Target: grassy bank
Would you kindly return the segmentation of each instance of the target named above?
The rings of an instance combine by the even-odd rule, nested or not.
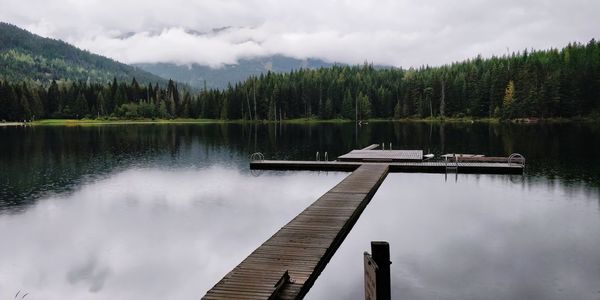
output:
[[[259,120],[260,121],[238,120],[203,119],[136,119],[132,120],[120,119],[46,119],[34,121],[26,124],[36,126],[64,126],[109,125],[145,124],[217,124],[221,123],[244,124],[261,124],[276,123],[275,121]],[[329,123],[343,123],[352,122],[351,120],[337,119],[324,120],[313,118],[300,118],[298,119],[293,119],[285,120],[281,123],[290,124],[306,124]],[[24,123],[9,123],[15,125],[21,125]]]
[[[600,117],[584,117],[562,118],[525,118],[506,120],[498,118],[484,118],[462,117],[449,117],[443,118],[436,117],[432,118],[412,118],[390,119],[369,119],[368,122],[395,122],[418,123],[510,123],[525,124],[548,123],[568,123],[566,122],[584,123],[588,122],[595,123],[600,122]]]
[[[7,126],[20,126],[26,124],[22,122],[0,122],[0,127]]]
[[[412,118],[390,119],[370,119],[369,122],[403,122],[412,123],[416,122],[429,123],[473,123],[477,122],[486,123],[498,123],[502,121],[498,118],[482,118],[460,117],[461,118],[455,117],[450,117],[442,118],[436,117],[434,118]]]
[[[133,120],[117,119],[46,119],[34,121],[28,124],[35,126],[79,126],[110,125],[117,125],[140,124],[190,124],[213,123],[223,123],[226,121],[207,119],[137,119]]]

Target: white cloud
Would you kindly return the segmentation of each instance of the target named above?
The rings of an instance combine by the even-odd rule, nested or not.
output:
[[[571,41],[585,42],[599,35],[600,21],[596,14],[600,9],[600,2],[587,0],[557,0],[552,2],[539,0],[517,1],[466,0],[459,3],[442,0],[420,1],[357,1],[353,0],[339,1],[293,0],[288,1],[230,0],[187,1],[183,0],[140,1],[98,0],[26,0],[20,1],[0,0],[0,19],[26,28],[40,35],[63,39],[80,47],[127,63],[148,62],[172,62],[180,64],[196,63],[213,66],[234,63],[241,58],[279,54],[301,58],[310,57],[345,63],[369,62],[399,66],[437,65],[481,55],[504,54],[507,47],[512,49],[561,47]],[[223,27],[228,29],[215,32],[210,30]]]

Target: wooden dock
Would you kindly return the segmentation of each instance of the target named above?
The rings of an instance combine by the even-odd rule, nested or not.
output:
[[[339,171],[353,172],[278,231],[210,289],[202,299],[210,300],[227,299],[302,299],[306,294],[341,244],[389,172],[454,173],[499,174],[522,174],[524,170],[524,157],[522,163],[500,162],[472,161],[468,162],[456,161],[423,161],[423,154],[421,150],[373,150],[378,146],[374,144],[361,150],[355,150],[345,155],[338,157],[339,161],[297,161],[263,160],[264,155],[257,153],[251,156],[258,159],[250,162],[250,168],[254,170],[294,170]],[[493,161],[500,160],[493,157]]]
[[[369,163],[361,165],[353,164],[354,172],[317,200],[260,246],[235,268],[216,284],[202,299],[210,300],[223,299],[302,299],[308,291],[343,241],[385,178],[389,170],[388,164]]]

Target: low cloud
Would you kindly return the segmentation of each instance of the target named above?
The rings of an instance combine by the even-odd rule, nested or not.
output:
[[[63,39],[77,46],[127,63],[158,62],[207,65],[213,67],[236,63],[240,59],[278,54],[299,58],[319,58],[327,61],[355,64],[365,62],[407,67],[425,65],[438,65],[473,57],[479,54],[486,56],[503,54],[528,48],[542,49],[563,46],[572,41],[586,42],[598,35],[600,2],[583,0],[529,1],[498,1],[468,0],[459,4],[436,0],[421,3],[412,1],[335,1],[327,2],[312,0],[270,1],[248,0],[219,1],[215,0],[195,1],[101,1],[35,0],[15,2],[0,0],[3,8],[0,12],[0,19],[23,27],[43,36]]]

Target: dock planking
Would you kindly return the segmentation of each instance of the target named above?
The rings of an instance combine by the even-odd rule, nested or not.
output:
[[[340,161],[371,162],[385,162],[408,161],[423,161],[423,150],[378,150],[366,149],[372,146],[367,147],[367,148],[359,150],[353,150],[346,154],[342,155],[337,158]]]
[[[355,166],[352,173],[299,214],[253,252],[206,293],[202,299],[212,300],[223,299],[299,299],[303,298],[339,247],[389,172],[389,164],[369,163]]]

